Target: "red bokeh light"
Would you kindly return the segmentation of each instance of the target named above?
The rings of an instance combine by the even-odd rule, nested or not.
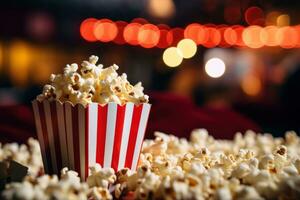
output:
[[[217,29],[219,32],[221,36],[221,40],[220,41],[219,46],[225,48],[231,46],[231,45],[226,42],[224,35],[225,31],[228,27],[229,26],[225,25],[221,24],[223,25],[219,25],[218,24]]]
[[[183,38],[184,34],[184,30],[181,28],[174,28],[169,31],[167,36],[168,38],[171,37],[173,38],[172,44],[170,45],[177,45],[178,42]]]
[[[80,28],[80,33],[82,37],[83,38],[87,41],[92,42],[97,41],[97,38],[95,36],[93,30],[94,32],[94,26],[95,24],[98,20],[94,18],[90,18],[86,19],[81,23]]]
[[[149,23],[146,19],[142,18],[133,18],[135,19],[131,20],[131,23],[138,23],[143,25],[144,24],[148,24]]]
[[[227,23],[232,24],[239,23],[241,19],[241,10],[239,6],[229,6],[224,9],[224,18]]]
[[[173,42],[173,35],[171,34],[167,34],[170,32],[167,30],[162,29],[164,30],[160,30],[160,39],[157,45],[155,45],[159,48],[166,48],[170,46]]]
[[[123,35],[123,36],[126,42],[132,45],[137,45],[139,44],[138,40],[138,36],[139,30],[142,25],[138,23],[130,23],[124,28]]]
[[[117,21],[115,22],[118,28],[118,33],[114,40],[115,43],[121,45],[126,43],[124,39],[123,34],[124,29],[127,25],[127,22],[123,21]]]
[[[252,7],[250,7],[246,10],[245,15],[245,21],[250,25],[264,25],[265,20],[263,19],[265,18],[263,10],[261,8],[254,6]]]
[[[206,41],[204,41],[203,46],[208,47],[206,48],[211,48],[217,46],[221,41],[221,36],[220,31],[213,27],[206,27],[205,29],[206,33],[208,36]]]
[[[115,23],[112,21],[108,19],[100,19],[94,26],[94,34],[97,39],[102,42],[109,42],[113,40],[114,40],[117,35],[118,31],[118,29]]]
[[[246,45],[244,44],[243,40],[242,35],[245,28],[243,26],[237,25],[235,25],[231,27],[235,32],[236,34],[236,40],[235,45],[242,47]]]
[[[156,26],[152,24],[146,24],[142,26],[141,26],[139,30],[138,37],[138,41],[141,46],[145,48],[152,48],[156,46],[158,44],[160,36],[160,31],[157,26]]]

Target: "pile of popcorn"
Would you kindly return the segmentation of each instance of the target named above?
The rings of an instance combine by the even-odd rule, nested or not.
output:
[[[96,102],[100,104],[106,104],[110,102],[114,102],[122,105],[128,102],[131,102],[137,104],[148,102],[149,97],[143,93],[144,88],[142,86],[140,82],[133,86],[128,82],[126,73],[123,73],[120,77],[116,71],[119,67],[115,64],[104,69],[102,64],[96,64],[98,60],[97,56],[91,55],[88,61],[83,61],[79,70],[77,63],[65,66],[63,74],[51,74],[50,79],[51,83],[44,86],[42,94],[38,95],[37,100],[42,101],[46,99],[50,100],[59,100],[60,102],[64,102],[68,101],[74,104],[79,104],[86,105],[93,102]]]
[[[189,141],[159,132],[155,133],[156,138],[144,142],[137,171],[132,171],[128,169],[122,169],[117,172],[110,168],[103,169],[97,164],[89,169],[91,173],[86,182],[81,182],[76,172],[63,169],[59,180],[57,176],[44,175],[35,177],[31,176],[26,177],[22,183],[14,183],[7,185],[2,195],[4,199],[70,199],[74,200],[97,199],[120,199],[126,197],[126,199],[183,199],[250,200],[277,199],[285,200],[290,199],[300,199],[300,139],[295,132],[287,132],[284,138],[275,138],[268,134],[257,134],[248,130],[244,135],[237,133],[233,140],[216,140],[204,129],[193,130]]]

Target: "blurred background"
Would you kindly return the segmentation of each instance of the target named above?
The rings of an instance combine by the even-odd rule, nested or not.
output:
[[[120,66],[120,72],[126,72],[131,82],[141,81],[153,102],[154,108],[150,120],[150,130],[163,130],[185,136],[193,126],[208,128],[212,133],[216,132],[219,137],[238,131],[249,129],[268,132],[280,137],[287,130],[300,131],[300,50],[300,26],[299,1],[261,0],[136,0],[63,0],[58,1],[42,0],[12,0],[0,2],[0,100],[2,120],[2,132],[9,132],[10,128],[4,128],[8,124],[24,123],[24,118],[17,121],[7,116],[13,113],[22,117],[30,116],[30,103],[41,90],[42,86],[47,82],[51,73],[59,73],[66,64],[75,62],[80,63],[93,54],[98,55],[102,64],[108,66],[114,63]],[[190,109],[201,114],[195,118],[190,114],[181,114]],[[22,130],[34,130],[33,122],[28,122]],[[190,106],[186,109],[178,109],[186,103]],[[183,121],[177,116],[186,116]],[[182,124],[191,127],[182,129]],[[188,123],[196,119],[197,123]],[[171,104],[170,110],[165,109]],[[172,116],[165,115],[170,112]],[[244,122],[249,125],[242,126]],[[169,118],[169,122],[163,123]],[[16,105],[21,105],[16,109]]]

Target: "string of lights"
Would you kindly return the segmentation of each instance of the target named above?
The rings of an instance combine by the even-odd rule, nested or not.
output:
[[[300,25],[292,26],[287,26],[269,25],[264,27],[259,25],[242,26],[240,25],[222,25],[192,23],[183,28],[171,28],[167,25],[163,24],[156,25],[148,23],[145,19],[141,18],[134,19],[130,23],[123,21],[114,21],[107,19],[102,19],[88,18],[81,23],[80,30],[81,37],[88,42],[113,42],[120,45],[123,44],[127,44],[135,46],[140,46],[144,48],[166,48],[177,45],[179,41],[185,38],[193,40],[196,44],[207,48],[222,47],[244,47],[255,48],[270,47],[293,48],[300,48]],[[246,19],[251,22],[251,16]]]

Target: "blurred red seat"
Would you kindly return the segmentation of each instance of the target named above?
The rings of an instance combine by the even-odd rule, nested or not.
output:
[[[166,93],[151,93],[151,101],[152,107],[147,130],[146,137],[149,138],[153,137],[153,131],[161,131],[169,134],[173,134],[180,137],[188,137],[191,131],[196,128],[206,128],[214,137],[231,139],[236,132],[239,131],[243,132],[249,129],[256,131],[260,131],[260,128],[250,120],[239,114],[229,109],[211,108],[199,108],[189,99],[172,94]],[[17,142],[22,143],[26,142],[27,138],[36,136],[33,114],[31,108],[23,105],[17,105],[13,106],[0,106],[0,143],[11,142]]]

